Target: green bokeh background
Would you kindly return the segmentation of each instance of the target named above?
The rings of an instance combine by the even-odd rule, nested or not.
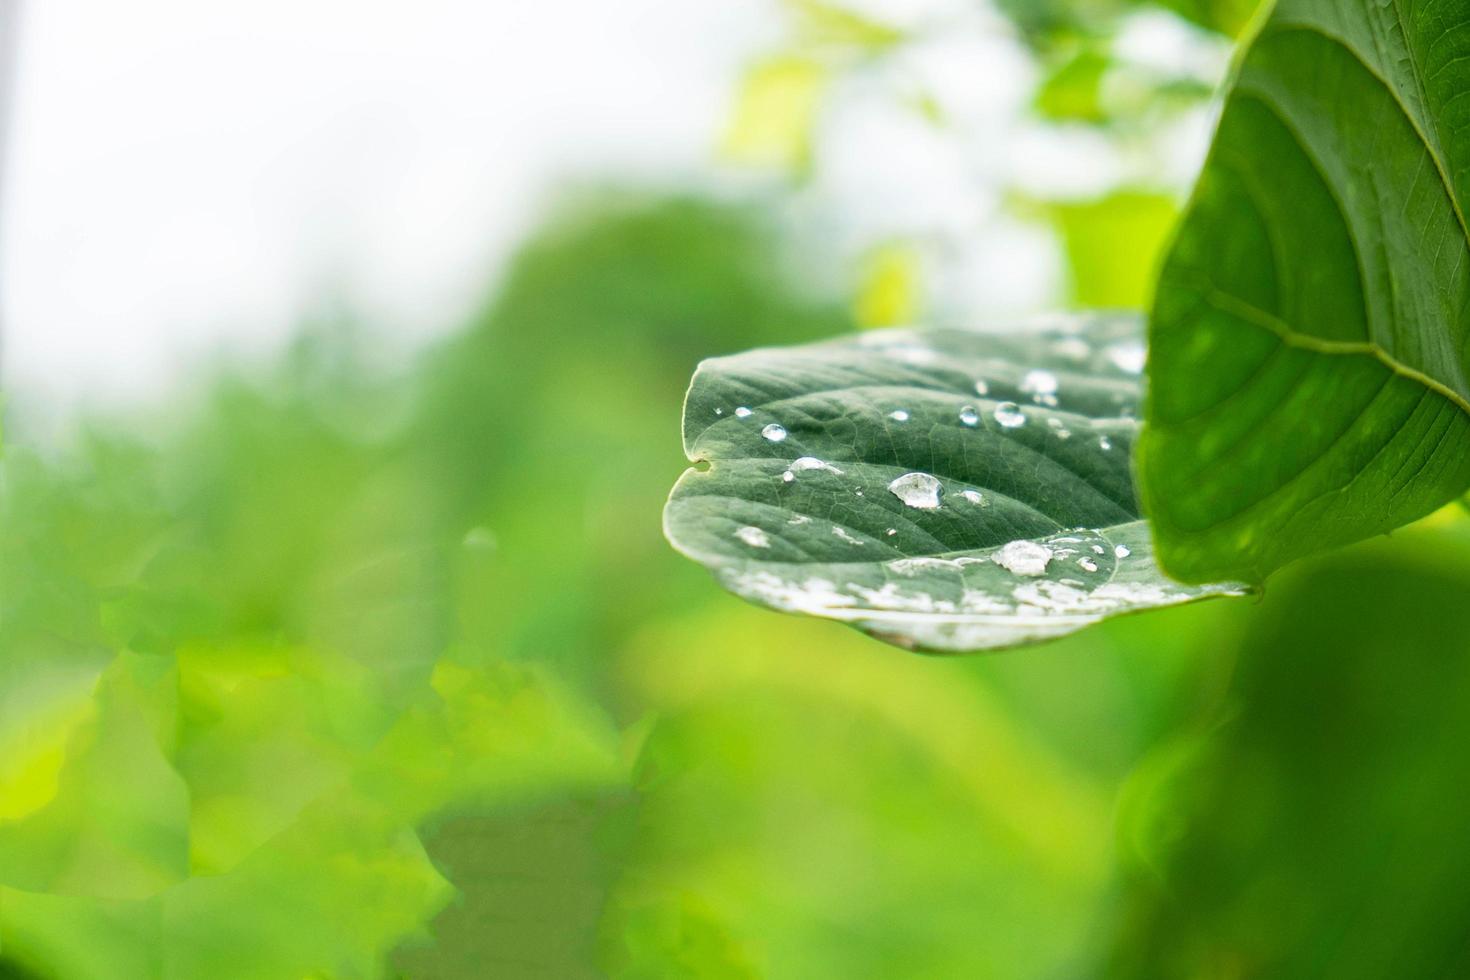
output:
[[[0,568],[0,936],[5,970],[18,977],[928,976],[1437,976],[1464,957],[1470,717],[1470,662],[1463,657],[1470,532],[1453,516],[1284,575],[1264,596],[1128,618],[1042,648],[983,658],[925,659],[882,646],[840,626],[763,613],[726,595],[659,537],[661,499],[681,468],[676,431],[683,386],[699,355],[847,330],[841,307],[790,287],[780,241],[752,209],[628,195],[581,199],[524,247],[486,311],[458,337],[393,371],[366,367],[351,331],[318,325],[270,371],[222,373],[201,398],[150,424],[97,424],[65,455],[12,446],[5,463]]]

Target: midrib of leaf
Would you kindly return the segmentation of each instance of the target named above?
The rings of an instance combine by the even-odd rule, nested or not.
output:
[[[1273,333],[1288,345],[1323,354],[1369,356],[1396,374],[1414,381],[1451,402],[1470,416],[1470,400],[1422,371],[1399,361],[1374,341],[1353,342],[1328,340],[1301,332],[1282,319],[1240,297],[1209,284],[1200,288],[1207,301],[1221,310]]]

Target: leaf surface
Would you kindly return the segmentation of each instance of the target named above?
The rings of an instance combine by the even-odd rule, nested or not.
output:
[[[674,489],[665,512],[665,532],[677,549],[711,568],[725,587],[748,600],[779,610],[839,620],[904,647],[942,652],[994,649],[1060,636],[1109,616],[1234,591],[1229,587],[1184,588],[1162,577],[1152,560],[1149,534],[1136,502],[1130,464],[1143,351],[1138,317],[1059,318],[1035,329],[1007,332],[886,330],[802,347],[767,349],[706,361],[698,368],[685,403],[684,440],[687,457],[703,466],[687,470]]]
[[[1255,582],[1294,558],[1400,527],[1459,497],[1470,484],[1470,242],[1464,216],[1470,177],[1470,6],[1460,2],[1281,0],[1241,62],[1194,200],[1163,270],[1150,327],[1149,401],[1139,455],[1141,487],[1164,567],[1187,582],[1237,578]]]

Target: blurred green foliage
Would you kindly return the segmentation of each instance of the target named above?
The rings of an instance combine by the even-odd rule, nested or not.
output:
[[[1453,518],[1291,573],[1262,602],[1219,603],[1124,619],[1046,648],[993,658],[934,660],[908,656],[838,627],[746,608],[665,546],[658,529],[663,493],[682,467],[676,428],[684,385],[699,356],[848,330],[840,303],[792,287],[782,241],[752,208],[590,194],[552,218],[512,262],[492,303],[465,331],[395,371],[369,367],[366,338],[323,325],[269,370],[230,369],[163,419],[94,421],[66,452],[11,446],[0,491],[0,976],[47,978],[503,977],[1410,976],[1442,975],[1459,961],[1464,766],[1458,756],[1470,694],[1456,597],[1470,584],[1463,519]]]

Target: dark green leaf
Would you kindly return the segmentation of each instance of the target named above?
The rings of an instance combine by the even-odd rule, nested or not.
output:
[[[1254,581],[1302,555],[1393,529],[1450,502],[1470,487],[1470,244],[1463,215],[1470,171],[1470,6],[1461,3],[1282,0],[1241,64],[1190,213],[1163,271],[1151,327],[1150,400],[1140,454],[1142,489],[1165,568],[1186,581],[1239,578]]]
[[[1138,318],[1128,315],[1057,320],[1037,329],[1004,333],[890,330],[802,347],[758,350],[701,364],[685,404],[684,443],[689,459],[709,466],[688,470],[675,487],[665,513],[665,532],[678,550],[713,569],[727,589],[770,608],[840,620],[905,647],[937,651],[992,649],[1055,637],[1116,614],[1184,602],[1231,589],[1181,587],[1159,575],[1136,502],[1130,465],[1143,352]]]

